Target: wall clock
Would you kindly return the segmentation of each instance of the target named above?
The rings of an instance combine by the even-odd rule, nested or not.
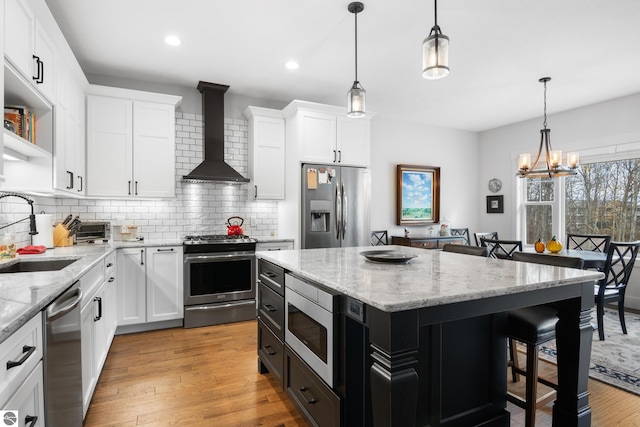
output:
[[[489,190],[494,193],[498,192],[501,189],[502,185],[501,181],[499,179],[495,178],[494,178],[490,180],[489,179],[488,186]]]

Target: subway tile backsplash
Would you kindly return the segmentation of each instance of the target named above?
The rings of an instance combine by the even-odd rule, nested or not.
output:
[[[226,220],[232,216],[244,217],[243,227],[245,234],[258,238],[277,236],[277,202],[248,201],[249,184],[231,185],[224,183],[188,183],[182,181],[182,176],[187,174],[203,160],[203,121],[201,115],[176,112],[176,198],[168,200],[77,199],[62,197],[55,198],[33,197],[35,212],[53,213],[56,221],[60,221],[69,214],[79,215],[82,221],[109,221],[114,225],[137,225],[139,234],[148,239],[179,239],[188,234],[226,234]],[[245,177],[248,173],[248,124],[245,120],[225,119],[225,161]],[[16,221],[30,214],[29,205],[19,198],[9,197],[0,200],[0,226]],[[6,232],[15,234],[18,247],[30,244],[29,225],[27,221],[0,230],[0,235]]]

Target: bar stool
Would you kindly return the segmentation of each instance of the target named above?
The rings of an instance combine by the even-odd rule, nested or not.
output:
[[[525,375],[526,383],[525,399],[511,393],[507,393],[507,400],[516,405],[525,409],[525,427],[531,427],[535,425],[536,408],[538,404],[545,404],[554,398],[557,384],[544,378],[538,377],[538,358],[539,346],[555,338],[555,328],[558,321],[557,311],[551,307],[543,305],[512,310],[508,312],[506,334],[509,341],[509,350],[510,360],[508,364],[511,368],[514,383],[519,381],[519,375]],[[512,260],[541,264],[583,269],[583,260],[579,258],[533,253],[514,252]],[[520,368],[515,347],[515,340],[526,344],[526,371]],[[537,382],[539,382],[554,389],[537,399]]]

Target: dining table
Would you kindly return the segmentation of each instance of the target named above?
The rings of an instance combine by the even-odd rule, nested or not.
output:
[[[583,269],[595,269],[602,270],[606,264],[607,254],[602,252],[586,250],[567,249],[563,249],[559,252],[553,254],[545,250],[544,254],[580,258],[583,260],[584,264]],[[522,252],[532,253],[537,252],[533,247],[525,247]]]

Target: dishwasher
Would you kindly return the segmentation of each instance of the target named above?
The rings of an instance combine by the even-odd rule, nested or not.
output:
[[[81,333],[81,308],[80,304],[82,297],[80,282],[78,280],[44,310],[44,384],[46,425],[50,427],[65,426],[81,426],[83,422],[82,393]]]

